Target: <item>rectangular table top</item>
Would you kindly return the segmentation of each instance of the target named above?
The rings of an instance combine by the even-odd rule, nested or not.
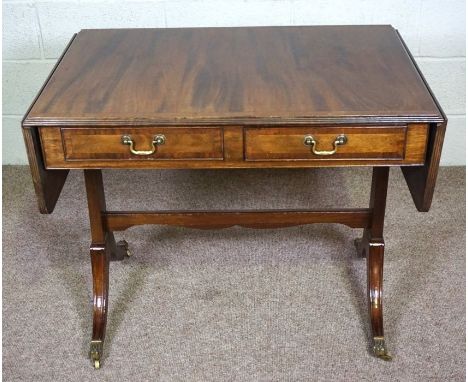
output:
[[[376,122],[443,122],[443,117],[397,33],[391,26],[296,26],[281,27],[81,30],[74,39],[23,122],[24,126],[77,125],[202,124],[323,123]]]

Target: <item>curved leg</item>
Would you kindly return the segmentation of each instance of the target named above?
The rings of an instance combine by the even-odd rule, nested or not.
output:
[[[112,260],[120,260],[127,256],[128,248],[128,244],[124,241],[120,242],[116,244],[113,234],[109,232],[106,235],[106,245],[91,245],[90,250],[93,281],[93,324],[92,339],[90,345],[90,357],[96,369],[100,368],[106,329],[108,306],[109,272],[109,262]]]
[[[376,356],[385,360],[391,360],[391,356],[387,352],[385,344],[383,324],[383,307],[382,303],[383,289],[383,274],[384,248],[383,231],[387,190],[389,170],[388,167],[373,168],[372,184],[370,200],[370,207],[372,210],[372,221],[370,227],[364,230],[363,239],[358,241],[357,249],[360,255],[366,256],[367,260],[367,285],[369,314],[372,338],[373,338],[373,351]]]
[[[368,293],[369,313],[373,342],[373,351],[376,356],[385,360],[391,360],[392,358],[387,352],[384,338],[383,319],[383,306],[382,302],[383,290],[383,272],[384,250],[384,244],[383,240],[371,240],[368,247],[367,256],[368,286]]]
[[[107,246],[98,245],[96,246],[91,245],[90,250],[92,270],[93,280],[93,327],[91,344],[90,349],[90,356],[95,368],[100,368],[106,328],[108,305],[109,268],[109,251]]]
[[[93,327],[92,338],[90,346],[90,357],[95,368],[101,367],[101,361],[106,328],[108,305],[109,273],[109,262],[112,260],[122,260],[128,253],[128,244],[124,241],[120,242],[116,244],[113,233],[108,230],[103,221],[102,217],[102,213],[106,211],[106,207],[102,174],[100,170],[84,170],[88,204],[92,242],[90,249],[93,283]]]

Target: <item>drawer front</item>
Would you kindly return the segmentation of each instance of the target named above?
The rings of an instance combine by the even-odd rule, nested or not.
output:
[[[245,128],[245,159],[249,161],[292,160],[306,160],[310,161],[331,160],[403,160],[405,156],[405,150],[407,135],[407,126],[383,126],[381,127],[309,127],[291,128],[287,127],[271,128]]]
[[[163,128],[150,127],[146,128],[62,128],[61,132],[65,161],[116,160],[147,160],[151,161],[168,160],[223,160],[223,139],[222,128]]]
[[[377,165],[400,166],[423,165],[426,161],[426,151],[429,128],[428,124],[409,124],[405,126],[330,126],[265,127],[256,126],[154,127],[39,127],[42,155],[47,169],[110,168],[296,168],[342,166],[373,166]],[[161,145],[155,144],[155,153],[147,155],[131,154],[131,148],[137,151],[151,151],[154,137],[163,134],[166,141]],[[337,146],[336,154],[319,155],[321,151],[333,151],[333,144],[342,133],[348,138],[345,144]],[[312,136],[316,142],[313,147],[304,144],[305,136]],[[122,136],[130,136],[134,146],[122,143]]]

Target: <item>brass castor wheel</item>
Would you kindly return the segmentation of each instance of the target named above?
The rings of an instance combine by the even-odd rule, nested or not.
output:
[[[131,251],[130,253],[128,242],[126,240],[122,240],[117,243],[117,245],[118,247],[123,249],[125,252],[125,256],[127,257],[131,257],[132,255]]]
[[[374,342],[373,351],[375,356],[386,361],[391,361],[392,357],[387,351],[384,338],[382,337],[374,337]]]
[[[103,342],[100,340],[92,340],[90,346],[90,357],[93,365],[95,369],[99,369],[101,366],[101,358],[103,346]]]

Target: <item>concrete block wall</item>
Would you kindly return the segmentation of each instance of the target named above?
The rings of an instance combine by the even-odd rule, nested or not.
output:
[[[399,30],[449,117],[449,123],[442,158],[442,165],[465,165],[465,65],[465,1],[461,0],[288,0],[155,0],[151,1],[131,0],[49,0],[3,0],[3,164],[23,164],[27,163],[20,127],[21,118],[72,35],[84,28],[226,26],[271,25],[370,24],[391,24]]]

